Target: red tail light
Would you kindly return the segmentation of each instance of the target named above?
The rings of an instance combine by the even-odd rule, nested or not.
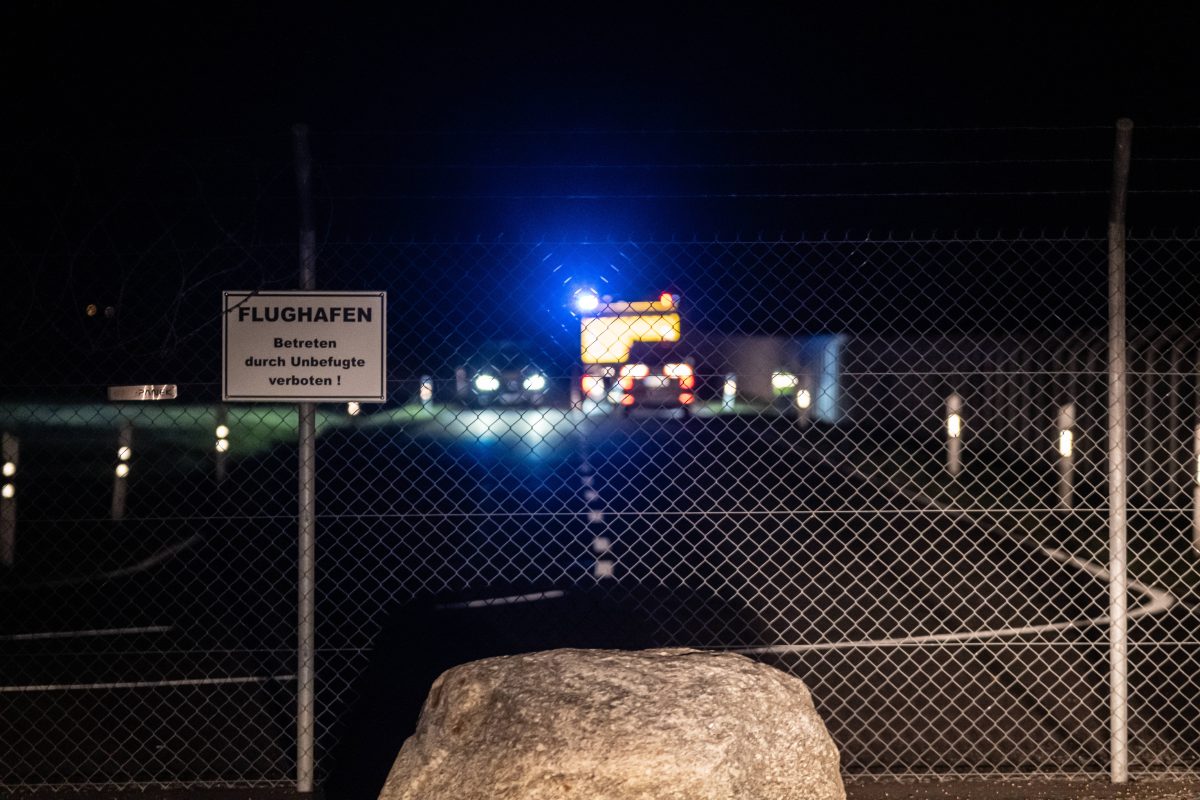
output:
[[[679,402],[683,405],[691,405],[694,401],[694,395],[691,393],[681,393],[679,397]]]
[[[581,387],[583,394],[587,397],[593,397],[599,394],[603,394],[603,379],[597,376],[585,375],[581,379]]]
[[[663,374],[668,377],[679,380],[680,389],[690,390],[694,388],[694,372],[690,364],[684,363],[673,363],[664,365]]]

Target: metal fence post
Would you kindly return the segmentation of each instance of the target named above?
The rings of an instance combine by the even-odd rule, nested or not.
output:
[[[1196,423],[1194,432],[1192,457],[1192,483],[1193,499],[1192,503],[1193,519],[1193,536],[1192,543],[1194,556],[1200,557],[1200,352],[1198,352],[1195,364],[1195,371]]]
[[[1193,493],[1193,538],[1192,543],[1194,554],[1200,556],[1200,425],[1196,425],[1195,429],[1193,451],[1193,473],[1192,477]]]
[[[1128,665],[1127,620],[1127,381],[1125,221],[1126,197],[1130,165],[1130,148],[1133,122],[1122,117],[1116,123],[1112,188],[1108,228],[1108,339],[1109,361],[1108,384],[1108,455],[1109,530],[1110,770],[1112,783],[1125,783],[1128,779]]]
[[[297,628],[297,792],[311,793],[314,785],[315,739],[315,665],[315,435],[315,403],[307,402],[298,404],[298,605]],[[311,158],[306,124],[293,125],[293,138],[299,208],[301,220],[299,258],[301,290],[315,289],[315,246],[311,194]]]

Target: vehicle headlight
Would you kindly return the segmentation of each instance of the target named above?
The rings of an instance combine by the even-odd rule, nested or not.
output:
[[[525,378],[523,384],[525,390],[533,392],[539,392],[544,390],[546,386],[546,380],[544,376],[538,373],[534,373]]]
[[[791,373],[782,371],[777,371],[772,374],[771,380],[773,389],[776,394],[780,394],[789,393],[797,387],[799,382],[797,376]]]
[[[481,373],[474,378],[474,385],[477,390],[481,392],[490,392],[497,391],[500,386],[500,381],[496,376],[485,373]]]

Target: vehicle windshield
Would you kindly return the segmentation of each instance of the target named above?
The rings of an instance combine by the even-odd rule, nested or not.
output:
[[[482,349],[474,361],[480,368],[490,368],[502,371],[517,371],[534,366],[534,363],[525,350],[517,346],[509,345],[496,346]]]
[[[521,369],[529,365],[529,359],[523,352],[516,350],[502,350],[494,357],[494,363],[498,368],[506,370],[514,370]]]

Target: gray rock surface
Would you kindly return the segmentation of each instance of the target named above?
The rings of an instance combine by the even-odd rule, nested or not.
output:
[[[801,680],[736,654],[677,649],[630,651],[565,649],[471,662],[446,671],[433,684],[414,735],[405,742],[380,795],[380,800],[696,800],[821,800],[845,797],[839,771],[839,755]]]

